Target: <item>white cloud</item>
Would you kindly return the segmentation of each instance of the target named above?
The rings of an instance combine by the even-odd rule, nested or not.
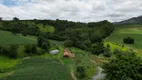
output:
[[[16,0],[16,1],[18,4],[18,6],[15,6],[9,7],[3,4],[0,4],[0,16],[4,18],[5,19],[11,19],[16,16],[17,17],[18,17],[21,19],[35,19],[33,18],[42,19],[64,19],[68,20],[85,22],[94,21],[106,20],[106,19],[110,21],[119,21],[136,16],[142,15],[142,1],[140,0]],[[3,3],[4,0],[0,0],[0,3]]]

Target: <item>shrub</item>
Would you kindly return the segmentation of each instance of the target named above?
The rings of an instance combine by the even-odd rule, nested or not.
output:
[[[109,48],[105,48],[104,50],[104,54],[102,54],[106,57],[111,57],[111,52]]]
[[[93,54],[97,54],[98,55],[102,53],[104,53],[104,46],[102,42],[97,42],[99,43],[93,44],[92,49],[93,50],[91,50]]]
[[[122,51],[118,49],[114,49],[113,54],[115,54],[124,53]]]
[[[37,54],[37,50],[36,45],[31,45],[27,44],[29,45],[25,45],[25,51],[24,52],[28,54],[26,55]]]
[[[106,74],[106,78],[108,78],[104,80],[142,80],[142,66],[141,62],[142,64],[142,59],[138,57],[133,53],[123,53],[118,55],[117,54],[116,58],[111,59],[109,62],[110,63],[105,63],[103,67],[105,71],[104,71]]]
[[[76,70],[77,74],[77,75],[79,78],[83,78],[85,75],[85,68],[82,66],[78,66]]]
[[[70,40],[66,40],[64,44],[65,47],[72,47],[73,46],[73,42]]]
[[[134,39],[131,37],[126,37],[128,38],[124,38],[123,41],[124,43],[129,44],[134,44]]]
[[[0,55],[6,56],[12,58],[17,58],[18,52],[17,53],[18,45],[2,45],[4,46],[0,46]]]
[[[10,46],[10,50],[9,54],[10,52],[9,57],[12,58],[17,58],[17,53],[18,55],[17,48],[18,50],[18,45],[12,45]]]
[[[40,36],[39,38],[38,36],[38,42],[37,43],[39,47],[46,50],[47,51],[48,51],[50,47],[50,43],[49,43],[48,39]]]

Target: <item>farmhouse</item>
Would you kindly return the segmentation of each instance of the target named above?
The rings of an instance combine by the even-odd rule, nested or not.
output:
[[[75,57],[75,54],[70,51],[69,49],[65,48],[64,51],[64,57],[68,57],[73,58]]]

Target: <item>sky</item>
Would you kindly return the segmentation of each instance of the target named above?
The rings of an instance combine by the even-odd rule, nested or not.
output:
[[[132,17],[134,17],[142,15],[142,0],[0,0],[0,17],[1,17],[5,20],[10,20],[14,18],[12,17],[17,17],[21,20],[26,19],[50,19],[54,20],[57,19],[73,21],[88,22],[94,22],[98,21],[107,20],[112,22],[116,22],[131,18]]]

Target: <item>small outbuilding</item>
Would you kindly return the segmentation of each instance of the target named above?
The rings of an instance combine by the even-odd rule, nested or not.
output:
[[[61,51],[57,50],[52,50],[51,49],[50,54],[54,54],[55,55],[59,53]]]
[[[64,57],[74,58],[75,56],[75,54],[71,52],[68,48],[65,48],[64,51]]]

